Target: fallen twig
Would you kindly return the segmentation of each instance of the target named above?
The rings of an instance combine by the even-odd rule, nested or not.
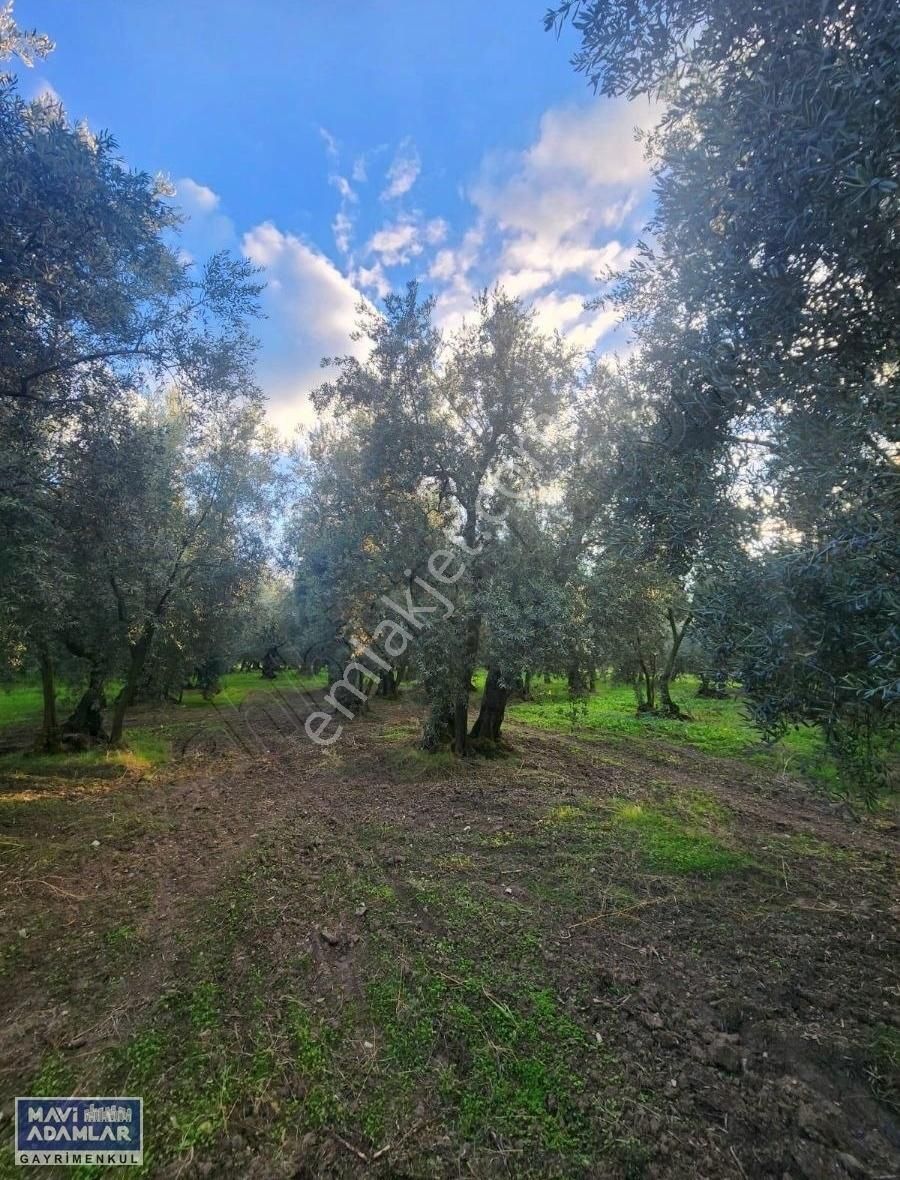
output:
[[[730,1151],[737,1165],[742,1177],[746,1177],[746,1173],[737,1154],[733,1145],[730,1147]]]
[[[368,1165],[370,1162],[369,1156],[360,1149],[356,1147],[336,1132],[332,1130],[331,1135],[338,1143],[353,1154],[364,1163]]]
[[[386,1155],[390,1151],[400,1147],[406,1140],[432,1122],[434,1118],[426,1118],[410,1127],[393,1143],[386,1144],[371,1155],[371,1162],[374,1163]]]
[[[38,879],[33,883],[41,884],[58,894],[76,901],[83,902],[87,900],[85,895],[73,893],[54,885],[49,881]]]
[[[610,918],[627,915],[637,910],[650,906],[658,905],[668,902],[677,902],[677,897],[673,896],[643,900],[630,906],[612,910],[603,909],[600,913],[592,917],[573,924],[566,929],[565,933],[568,934],[575,929],[602,921],[606,917]]]

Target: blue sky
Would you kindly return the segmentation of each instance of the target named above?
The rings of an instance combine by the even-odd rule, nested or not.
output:
[[[451,332],[481,286],[498,281],[536,306],[544,326],[561,330],[582,348],[609,348],[615,327],[609,311],[584,312],[583,299],[597,292],[596,276],[607,266],[626,263],[649,208],[649,178],[632,128],[650,121],[649,109],[595,98],[568,64],[574,42],[570,31],[559,40],[542,30],[542,0],[242,0],[16,0],[18,24],[38,28],[57,41],[54,55],[19,77],[26,96],[52,89],[72,117],[113,131],[129,164],[170,176],[188,220],[182,242],[193,258],[222,247],[244,252],[266,269],[266,321],[261,327],[260,381],[270,398],[270,417],[283,430],[310,419],[307,392],[321,379],[320,356],[349,351],[355,305],[361,296],[376,303],[385,292],[415,276],[436,296],[438,323]]]

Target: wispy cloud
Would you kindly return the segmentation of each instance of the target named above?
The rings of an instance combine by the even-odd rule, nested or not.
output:
[[[614,313],[584,309],[585,298],[597,294],[597,280],[609,270],[623,268],[632,256],[637,226],[633,218],[649,191],[651,177],[641,147],[634,137],[635,106],[610,101],[546,111],[535,142],[522,152],[494,152],[486,158],[467,194],[474,210],[474,225],[458,249],[443,248],[432,261],[429,275],[438,287],[437,311],[444,327],[456,327],[463,313],[466,295],[470,300],[476,286],[499,282],[510,294],[532,300],[545,327],[562,332],[580,347],[591,348],[616,325]],[[658,112],[647,110],[647,122],[655,121]]]
[[[299,424],[308,424],[315,418],[308,398],[312,389],[322,381],[321,358],[358,349],[349,337],[356,323],[358,305],[364,297],[359,286],[319,249],[268,220],[240,234],[224,210],[219,193],[188,176],[177,181],[175,201],[188,216],[183,235],[185,261],[205,257],[215,249],[227,248],[242,252],[261,269],[265,287],[262,298],[266,318],[253,326],[262,343],[257,377],[268,398],[268,417],[281,431],[290,432]]]
[[[383,200],[395,199],[404,195],[413,187],[421,171],[421,162],[417,149],[409,137],[402,141],[388,170],[386,176],[387,183],[381,195]]]
[[[401,217],[393,222],[386,223],[369,238],[366,248],[367,254],[376,256],[383,266],[394,266],[406,263],[423,253],[425,247],[439,244],[447,234],[447,223],[441,218],[423,219],[421,214],[413,213]]]
[[[336,139],[325,127],[319,127],[319,133],[325,146],[327,162],[329,166],[328,181],[338,192],[341,198],[339,210],[332,223],[332,230],[336,247],[341,254],[346,255],[350,253],[355,223],[355,218],[350,209],[358,203],[358,195],[347,178],[340,170],[340,148]]]
[[[454,233],[446,219],[413,207],[386,217],[377,200],[395,201],[409,193],[420,173],[420,158],[411,140],[401,143],[387,172],[385,189],[378,195],[365,187],[381,146],[356,156],[352,165],[342,165],[340,143],[322,127],[329,181],[339,196],[331,225],[334,242],[333,256],[270,220],[239,233],[213,188],[189,176],[177,181],[177,200],[189,217],[183,244],[197,258],[223,246],[240,250],[264,269],[266,320],[258,326],[262,343],[259,380],[269,399],[269,418],[284,431],[314,419],[308,395],[323,378],[320,357],[351,352],[362,356],[366,345],[351,340],[361,299],[382,299],[396,280],[418,272],[436,296],[436,321],[443,330],[453,330],[470,311],[477,290],[496,283],[532,302],[545,330],[558,331],[579,348],[592,349],[615,329],[618,316],[610,308],[585,308],[585,300],[598,292],[597,278],[608,269],[624,266],[631,256],[650,185],[649,172],[632,132],[636,108],[613,102],[546,111],[534,142],[522,151],[491,153],[465,191],[468,204]]]
[[[370,267],[360,266],[352,271],[350,277],[353,283],[365,291],[372,291],[379,299],[383,299],[391,292],[391,285],[380,262],[376,262]]]
[[[347,254],[350,249],[353,226],[353,220],[344,212],[339,210],[332,223],[332,230],[336,246],[340,253]]]

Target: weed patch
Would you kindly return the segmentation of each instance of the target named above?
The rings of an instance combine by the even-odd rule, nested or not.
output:
[[[633,834],[648,864],[654,869],[671,873],[697,873],[713,876],[735,871],[749,865],[748,858],[725,847],[705,833],[691,829],[670,816],[650,807],[635,803],[621,803],[615,810],[616,823]]]

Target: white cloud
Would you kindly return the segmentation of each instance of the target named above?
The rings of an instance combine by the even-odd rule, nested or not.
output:
[[[601,101],[583,107],[550,109],[542,116],[538,141],[524,154],[528,172],[538,175],[561,171],[580,177],[592,185],[630,184],[643,182],[647,175],[647,165],[641,145],[635,140],[634,127],[640,120],[642,108],[633,103]],[[659,113],[647,106],[645,123],[654,123]]]
[[[609,99],[581,107],[551,109],[543,115],[535,142],[522,152],[497,152],[487,157],[468,194],[476,212],[477,233],[466,249],[443,248],[433,259],[429,274],[439,286],[437,308],[446,326],[457,326],[476,287],[498,282],[512,295],[535,301],[542,324],[549,330],[560,330],[579,347],[591,347],[615,326],[615,315],[607,310],[584,312],[584,298],[597,294],[597,281],[610,269],[622,269],[631,260],[636,227],[628,221],[650,189],[650,172],[632,128],[644,113],[648,123],[659,117],[656,110]]]
[[[351,278],[354,284],[364,290],[371,290],[381,299],[391,292],[391,286],[380,263],[376,262],[372,267],[358,267],[351,274]]]
[[[356,202],[357,198],[356,194],[349,182],[343,175],[337,174],[330,174],[329,181],[338,191],[343,201],[352,202]]]
[[[430,245],[436,245],[443,241],[447,235],[448,227],[447,222],[442,218],[438,217],[430,220],[424,225],[424,235],[426,243]]]
[[[320,125],[319,133],[325,145],[326,153],[329,160],[333,163],[337,163],[339,156],[339,151],[337,141],[333,135],[324,127]]]
[[[332,223],[332,230],[336,247],[341,254],[347,255],[350,251],[354,225],[354,217],[349,210],[358,203],[358,196],[346,176],[339,171],[340,161],[340,148],[337,140],[326,128],[319,126],[319,134],[323,141],[329,166],[328,181],[337,191],[341,197],[339,209]]]
[[[598,294],[596,281],[607,269],[625,266],[633,253],[636,210],[649,191],[649,173],[630,131],[639,108],[607,101],[545,112],[535,142],[521,152],[489,156],[467,194],[472,206],[471,224],[460,237],[451,238],[446,220],[413,209],[388,218],[354,251],[357,218],[362,218],[358,196],[382,144],[341,167],[339,142],[325,129],[320,129],[328,164],[328,179],[341,198],[331,226],[340,266],[311,244],[267,220],[240,236],[215,190],[187,176],[177,182],[177,202],[189,217],[184,234],[184,246],[198,259],[223,246],[240,250],[264,269],[264,309],[268,318],[256,326],[262,341],[258,378],[269,399],[269,418],[283,431],[315,420],[308,394],[327,376],[320,367],[321,356],[367,353],[366,342],[350,340],[361,299],[381,299],[391,291],[390,268],[413,263],[429,278],[436,296],[435,323],[450,333],[470,314],[477,290],[499,281],[509,293],[532,301],[545,331],[558,331],[579,348],[591,349],[616,329],[617,313],[609,308],[584,308],[585,298]],[[407,139],[399,147],[387,173],[384,201],[403,197],[414,185],[422,168],[415,146]]]
[[[460,327],[465,317],[471,312],[477,288],[472,272],[478,268],[485,243],[486,231],[483,224],[478,223],[466,231],[460,244],[456,249],[445,248],[438,252],[429,271],[429,278],[446,284],[438,292],[435,308],[435,322],[444,333],[451,333]]]
[[[366,246],[367,254],[375,255],[383,266],[391,266],[403,264],[420,255],[427,245],[438,245],[447,234],[447,224],[441,217],[423,221],[420,214],[403,215],[395,221],[386,223],[372,235]]]
[[[362,295],[356,286],[328,258],[293,234],[286,233],[269,220],[243,234],[243,251],[254,263],[265,268],[266,289],[262,298],[268,318],[260,327],[263,346],[260,365],[260,381],[270,400],[269,416],[281,430],[312,419],[308,395],[324,378],[319,361],[325,355],[365,354],[366,345],[350,340]]]
[[[413,221],[401,220],[391,224],[386,224],[372,236],[367,246],[368,251],[379,256],[381,262],[386,265],[394,265],[406,262],[413,256],[421,253],[422,248],[419,228]]]
[[[349,252],[353,227],[353,221],[345,212],[339,211],[336,215],[332,223],[332,229],[336,246],[340,253],[345,254]]]
[[[590,349],[619,323],[619,312],[614,308],[585,308],[585,299],[581,293],[562,295],[551,292],[534,301],[534,306],[545,331],[556,331],[565,336],[568,342],[577,348],[585,350]]]
[[[199,183],[187,176],[176,181],[176,194],[183,209],[189,214],[193,212],[208,213],[217,208],[220,203],[220,197],[209,187]]]
[[[602,308],[586,312],[580,321],[565,332],[568,342],[578,348],[586,350],[594,348],[597,343],[611,332],[618,324],[620,320],[620,312],[614,308]]]
[[[534,306],[547,329],[563,332],[581,318],[584,313],[584,298],[579,294],[561,295],[551,292],[535,302]]]
[[[381,195],[383,200],[389,200],[405,195],[413,186],[421,171],[421,161],[415,146],[410,139],[406,138],[401,143],[387,172],[386,177],[387,184]]]
[[[204,258],[221,249],[233,249],[237,247],[237,234],[233,221],[221,209],[220,196],[208,186],[188,177],[182,177],[174,183],[174,202],[188,220],[182,230],[182,237],[186,248],[197,258]]]
[[[494,222],[504,237],[501,266],[509,283],[516,275],[519,293],[526,295],[571,274],[594,280],[606,267],[622,265],[624,252],[618,241],[601,241],[609,232],[620,229],[649,185],[649,171],[640,145],[634,141],[635,107],[629,103],[605,101],[586,107],[547,111],[542,118],[537,142],[517,157],[500,156],[488,161],[470,196],[483,217]]]

